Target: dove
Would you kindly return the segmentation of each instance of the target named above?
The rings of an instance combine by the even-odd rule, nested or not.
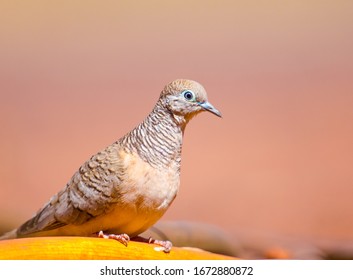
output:
[[[202,112],[209,112],[221,118],[221,113],[208,101],[206,92],[203,86],[195,81],[183,79],[177,79],[166,85],[152,111],[142,123],[115,142],[99,152],[86,161],[71,178],[63,189],[56,194],[30,219],[14,230],[3,235],[0,239],[8,239],[30,237],[55,236],[96,236],[104,238],[115,239],[126,245],[130,239],[136,237],[156,223],[163,215],[172,203],[178,192],[180,181],[181,155],[184,131],[189,121],[198,114]],[[159,245],[167,253],[172,246],[170,241],[149,240],[149,242]]]

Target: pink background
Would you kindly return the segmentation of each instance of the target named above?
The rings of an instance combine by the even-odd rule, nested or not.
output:
[[[201,1],[57,1],[9,1],[1,4],[0,15],[0,183],[0,223],[8,227],[17,226],[28,218],[55,193],[60,190],[83,162],[99,150],[110,144],[138,124],[152,109],[164,85],[175,78],[189,78],[201,82],[208,92],[209,99],[223,114],[223,120],[209,114],[203,114],[192,121],[186,129],[183,151],[181,188],[177,198],[163,219],[199,221],[215,224],[232,233],[242,229],[260,233],[273,232],[285,235],[342,240],[351,238],[353,234],[353,15],[353,1],[273,1]]]

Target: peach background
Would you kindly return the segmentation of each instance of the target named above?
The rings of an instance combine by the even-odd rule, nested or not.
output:
[[[183,148],[182,183],[179,196],[163,219],[199,221],[216,224],[233,233],[241,229],[315,238],[350,239],[353,233],[352,213],[353,207],[353,1],[326,1],[224,1],[218,1],[56,1],[9,1],[1,4],[0,15],[0,159],[0,223],[9,226],[16,226],[28,218],[56,192],[63,187],[77,168],[94,153],[111,143],[138,124],[151,110],[163,86],[175,78],[190,78],[201,82],[208,91],[209,99],[225,116],[221,120],[210,114],[203,114],[191,122],[187,129]]]

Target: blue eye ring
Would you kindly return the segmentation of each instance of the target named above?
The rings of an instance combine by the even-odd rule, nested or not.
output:
[[[188,101],[195,101],[196,97],[193,91],[189,90],[186,90],[182,92],[183,97]]]

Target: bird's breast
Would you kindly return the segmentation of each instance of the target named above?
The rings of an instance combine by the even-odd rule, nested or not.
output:
[[[143,211],[152,212],[165,212],[174,199],[178,191],[180,182],[179,169],[179,165],[178,161],[172,162],[167,166],[156,167],[151,165],[145,161],[141,159],[137,153],[127,153],[123,150],[120,154],[120,158],[122,159],[123,174],[122,183],[120,189],[124,203],[130,204],[131,203],[135,204],[137,212]]]

